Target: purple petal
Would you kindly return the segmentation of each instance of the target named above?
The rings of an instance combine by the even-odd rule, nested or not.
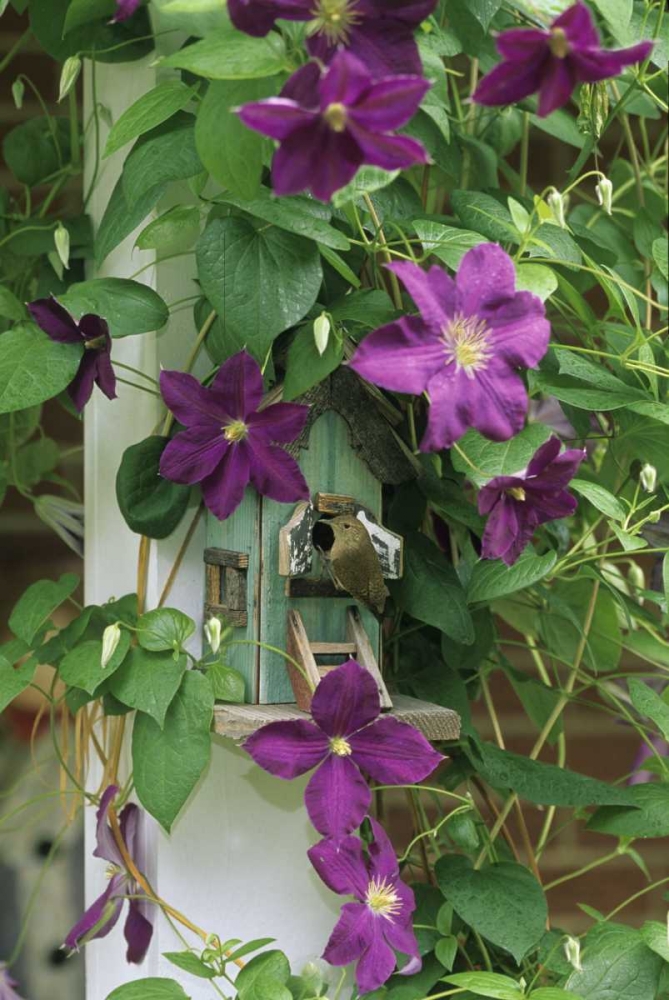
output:
[[[316,111],[320,111],[319,90],[319,84],[322,74],[322,67],[315,61],[310,61],[293,73],[280,92],[280,97],[293,101],[305,108]]]
[[[373,85],[350,111],[350,118],[363,128],[371,131],[386,132],[399,128],[411,119],[416,112],[422,99],[432,85],[428,81],[418,76],[399,76],[385,79]]]
[[[358,127],[352,115],[348,128],[349,133],[354,137],[363,154],[365,164],[377,166],[389,171],[407,169],[416,163],[429,163],[429,157],[425,149],[418,140],[404,136],[381,135]]]
[[[521,476],[497,476],[492,479],[481,488],[478,495],[478,509],[480,514],[485,515],[489,514],[495,505],[505,493],[513,489],[522,489],[525,485],[525,479]]]
[[[352,30],[349,48],[367,68],[373,79],[387,78],[397,74],[421,75],[423,67],[414,35],[415,20],[409,24],[403,19],[398,19],[394,11],[391,15],[384,7],[384,16],[373,15]],[[382,5],[374,4],[377,8]]]
[[[374,838],[368,847],[370,858],[372,876],[378,880],[399,879],[399,866],[396,854],[389,836],[381,825],[373,818],[369,816],[369,822],[372,828]]]
[[[314,768],[325,758],[329,751],[329,742],[316,726],[304,719],[291,722],[277,722],[268,724],[257,731],[243,743],[243,747],[250,755],[258,766],[276,777],[289,780],[306,773]]]
[[[517,103],[537,91],[541,85],[544,67],[550,56],[550,49],[545,52],[523,64],[512,60],[502,62],[491,70],[480,82],[472,98],[478,104],[489,106],[497,106]]]
[[[111,341],[108,324],[104,319],[96,314],[88,313],[81,317],[78,325],[79,331],[84,340],[97,340],[104,337],[105,345],[105,350],[109,351],[111,347]]]
[[[95,382],[107,398],[111,400],[117,398],[116,387],[116,378],[115,374],[108,351],[99,351],[97,355],[97,361]]]
[[[487,559],[501,558],[507,565],[512,565],[519,558],[527,543],[531,540],[535,527],[524,518],[523,504],[503,492],[492,509],[487,521],[482,541],[482,558]]]
[[[523,291],[515,294],[511,300],[498,307],[493,313],[487,315],[486,320],[492,331],[491,342],[497,355],[515,367],[535,368],[545,355],[549,345],[551,330],[551,326],[545,315],[545,306],[538,297],[529,292]]]
[[[250,459],[250,480],[258,493],[276,501],[286,503],[309,498],[310,494],[308,485],[296,460],[279,446],[268,445],[250,438],[247,445],[247,449]]]
[[[593,17],[587,5],[579,0],[560,15],[551,25],[551,29],[560,28],[567,34],[570,45],[591,46],[599,47],[600,39]]]
[[[307,786],[305,794],[305,803],[310,820],[318,832],[327,837],[342,838],[360,826],[371,805],[371,792],[355,764],[347,757],[338,756],[333,754],[327,758],[315,772]]]
[[[332,60],[328,70],[322,77],[319,83],[319,91],[322,109],[333,103],[343,104],[347,107],[356,103],[359,99],[371,87],[372,79],[368,70],[363,63],[346,51],[338,51]]]
[[[85,944],[92,940],[103,938],[107,936],[118,922],[124,902],[123,887],[124,876],[116,875],[110,881],[104,892],[93,903],[70,931],[65,939],[64,946],[70,952],[78,951],[81,944]]]
[[[562,59],[551,56],[542,75],[538,111],[539,117],[545,117],[568,103],[577,81],[575,69],[570,58]]]
[[[117,22],[121,22],[131,17],[137,10],[140,4],[140,0],[116,0],[116,12],[112,20],[113,23]]]
[[[37,325],[54,341],[65,343],[80,343],[82,338],[77,325],[70,313],[52,297],[40,299],[28,304],[28,309]]]
[[[330,737],[347,737],[373,722],[380,714],[381,709],[379,692],[375,681],[371,674],[353,659],[326,674],[317,687],[312,700],[311,713],[316,724]]]
[[[235,511],[242,501],[246,487],[250,480],[250,457],[248,449],[243,442],[230,447],[215,470],[200,483],[205,506],[220,520],[225,520]]]
[[[129,908],[124,928],[124,934],[127,944],[126,961],[132,964],[141,964],[144,959],[149,948],[153,933],[153,925],[142,911],[140,900],[132,899],[129,903]]]
[[[576,474],[580,465],[587,456],[587,451],[579,449],[572,449],[565,452],[557,457],[536,479],[536,484],[547,490],[563,489]],[[526,482],[527,488],[533,488],[534,483],[531,479]],[[528,475],[530,470],[528,466]]]
[[[421,781],[431,774],[444,759],[415,728],[390,716],[384,716],[348,739],[353,752],[352,760],[375,780],[384,784],[412,784]]]
[[[275,154],[272,166],[273,188],[277,194],[287,195],[309,190],[320,200],[328,201],[334,192],[351,181],[363,161],[363,154],[354,138],[346,132],[336,133],[320,121],[316,125],[301,129],[289,137]]]
[[[214,425],[218,430],[229,416],[219,404],[217,398],[194,377],[184,372],[174,371],[160,371],[160,390],[166,405],[181,424],[187,427],[201,427]]]
[[[67,391],[77,411],[81,413],[91,397],[98,373],[98,352],[93,350],[87,351],[85,349],[76,375],[68,387]]]
[[[458,302],[456,284],[440,266],[432,266],[426,273],[418,265],[408,262],[401,262],[388,265],[388,269],[392,271],[399,277],[416,304],[423,319],[437,336],[441,336],[448,319],[457,312]]]
[[[121,836],[131,858],[137,863],[136,851],[138,844],[138,832],[142,814],[138,806],[133,803],[129,803],[123,809],[119,817],[119,823]]]
[[[122,857],[108,821],[108,812],[119,790],[117,785],[109,785],[101,797],[99,808],[96,814],[96,849],[92,852],[94,856],[105,860],[113,864],[123,867]]]
[[[212,474],[224,458],[231,446],[224,438],[222,432],[213,433],[211,427],[191,427],[177,434],[166,446],[161,456],[159,469],[161,476],[176,483],[191,485],[201,481]]]
[[[646,41],[625,49],[615,50],[592,50],[588,51],[578,50],[573,52],[570,57],[570,62],[572,62],[577,80],[581,82],[592,83],[618,76],[625,67],[644,61],[651,53],[654,47],[652,42]]]
[[[228,0],[228,12],[233,23],[239,30],[256,37],[263,37],[273,28],[278,18],[293,20],[309,20],[310,3],[298,0]]]
[[[364,902],[370,879],[363,853],[363,844],[358,837],[349,836],[338,842],[328,839],[322,840],[308,851],[309,859],[320,878],[332,891],[340,895],[352,895],[362,902]]]
[[[387,921],[384,927],[384,936],[387,942],[394,950],[410,957],[410,961],[400,970],[400,974],[405,976],[417,974],[422,967],[422,961],[416,936],[410,919],[404,924],[398,919]],[[404,887],[410,892],[409,887]]]
[[[496,46],[501,56],[505,59],[524,63],[545,53],[550,39],[549,33],[536,28],[522,28],[509,30],[499,34],[495,41]]]
[[[245,351],[241,351],[224,362],[219,369],[211,385],[211,391],[222,411],[235,420],[244,420],[258,409],[263,396],[264,388],[261,370],[255,359]]]
[[[527,495],[526,504],[529,508],[528,519],[532,521],[535,526],[554,520],[570,516],[575,513],[578,505],[576,498],[566,490],[561,490],[556,493],[550,493],[543,491],[535,492],[526,487]]]
[[[312,126],[317,123],[318,117],[315,112],[304,109],[294,102],[285,98],[277,97],[249,103],[240,108],[238,114],[242,121],[246,126],[271,138],[282,141],[286,139],[297,130],[306,127]]]
[[[461,260],[456,278],[456,283],[462,311],[466,316],[473,316],[495,308],[514,296],[516,275],[513,259],[497,244],[480,244],[468,250]]]
[[[367,906],[360,903],[347,903],[342,908],[339,920],[335,927],[327,944],[323,956],[327,962],[334,966],[344,966],[356,961],[371,944],[374,936],[374,918]]]
[[[396,960],[394,952],[385,940],[386,920],[380,916],[372,916],[371,927],[374,935],[368,947],[360,959],[356,971],[356,982],[361,993],[364,994],[375,991],[385,984],[396,969]]]
[[[301,434],[309,414],[309,407],[304,405],[292,403],[277,403],[251,415],[247,421],[254,434],[268,442],[285,443],[291,443]]]
[[[553,435],[542,445],[536,450],[527,467],[525,474],[526,477],[539,475],[545,469],[556,459],[560,452],[561,444],[560,439]]]
[[[394,20],[413,28],[417,27],[433,13],[437,5],[437,0],[360,0],[359,10],[372,15],[376,18],[390,21]]]
[[[405,317],[372,332],[361,342],[350,362],[350,367],[366,380],[389,390],[419,395],[425,390],[430,379],[442,367],[444,360],[444,349],[440,338],[418,317]]]

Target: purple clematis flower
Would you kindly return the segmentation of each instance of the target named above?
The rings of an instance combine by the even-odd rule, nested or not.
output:
[[[110,359],[111,339],[106,321],[95,314],[85,314],[77,324],[71,314],[52,296],[28,304],[28,308],[37,325],[55,342],[80,344],[84,349],[80,366],[67,391],[76,409],[81,412],[92,395],[94,384],[98,386],[109,400],[116,398],[116,379]]]
[[[538,115],[545,116],[567,103],[576,85],[580,83],[593,83],[619,75],[625,67],[643,61],[652,52],[653,42],[646,41],[622,50],[606,50],[601,47],[600,37],[588,7],[581,1],[568,8],[546,30],[535,28],[514,29],[501,33],[497,39],[497,47],[504,60],[482,79],[472,99],[482,105],[495,106],[515,103],[539,91]]]
[[[478,499],[479,513],[489,515],[482,541],[482,557],[486,559],[500,558],[508,565],[512,565],[518,558],[540,524],[573,514],[577,506],[577,499],[565,489],[587,454],[584,450],[568,450],[560,454],[561,440],[553,436],[535,452],[526,469],[511,476],[499,476],[492,479],[481,489]]]
[[[420,970],[422,963],[412,923],[412,915],[416,907],[413,891],[400,879],[398,862],[390,840],[380,825],[370,818],[374,839],[368,846],[365,856],[363,841],[350,835],[337,844],[331,840],[323,840],[308,851],[309,857],[316,871],[327,886],[338,894],[354,895],[358,902],[343,905],[340,918],[328,942],[323,956],[332,966],[344,966],[357,961],[356,979],[360,993],[365,994],[381,987],[396,970],[395,950],[411,958],[401,971],[402,975],[412,975]]]
[[[228,9],[233,23],[241,30],[254,36],[265,36],[274,26],[277,18],[309,22],[307,47],[311,55],[328,64],[339,50],[345,49],[361,60],[374,77],[383,77],[398,74],[421,74],[422,65],[414,34],[419,25],[435,10],[437,0],[258,0],[228,0]]]
[[[106,890],[98,897],[68,934],[63,947],[71,953],[79,950],[80,946],[92,940],[106,937],[118,922],[124,903],[128,899],[129,907],[125,923],[124,933],[128,946],[126,955],[128,963],[141,964],[148,950],[154,929],[149,916],[148,900],[133,898],[143,894],[128,871],[107,818],[109,810],[118,792],[117,786],[109,786],[103,794],[97,814],[97,845],[93,855],[109,862],[109,883]],[[128,853],[140,872],[144,869],[144,861],[141,855],[140,832],[141,810],[134,804],[127,804],[119,815],[119,825]]]
[[[10,975],[9,971],[4,963],[0,963],[0,1000],[23,1000],[15,990],[18,984]]]
[[[363,164],[374,165],[388,170],[403,169],[428,160],[427,154],[417,139],[391,134],[412,117],[431,84],[420,76],[393,76],[374,82],[365,66],[347,52],[339,52],[323,75],[315,62],[307,64],[291,77],[279,97],[247,104],[239,110],[240,117],[247,126],[280,142],[272,167],[273,188],[278,195],[295,194],[309,189],[319,199],[327,201],[336,190],[348,184]]]
[[[521,430],[527,410],[527,391],[516,369],[536,366],[548,348],[550,328],[542,301],[530,292],[515,292],[515,271],[512,259],[496,244],[483,244],[468,251],[462,259],[455,281],[436,265],[426,272],[411,262],[393,264],[388,267],[401,279],[421,311],[419,316],[404,317],[371,333],[361,343],[351,361],[351,367],[366,380],[389,390],[418,395],[426,391],[430,400],[428,427],[421,443],[422,451],[435,451],[452,446],[471,426],[495,442],[509,439]]]
[[[244,747],[258,765],[275,776],[289,780],[317,768],[306,789],[305,802],[311,821],[316,829],[325,836],[341,838],[359,826],[371,806],[371,792],[360,770],[383,784],[413,784],[426,778],[443,759],[414,727],[389,716],[379,718],[381,711],[378,689],[371,675],[355,661],[351,660],[328,673],[319,684],[314,694],[311,709],[313,721],[276,722],[266,725],[246,740]]]
[[[111,23],[116,23],[124,21],[128,19],[136,12],[140,5],[141,0],[116,0],[116,12]]]
[[[263,378],[257,362],[245,351],[241,351],[221,366],[210,387],[205,388],[191,375],[175,371],[162,371],[160,378],[161,392],[168,407],[185,428],[169,442],[161,457],[160,472],[163,477],[181,484],[200,483],[205,504],[220,520],[229,517],[241,502],[247,485],[251,482],[258,492],[280,502],[289,502],[309,498],[308,487],[296,460],[273,442],[290,443],[297,438],[304,426],[309,407],[290,403],[278,403],[259,410],[263,394]]]

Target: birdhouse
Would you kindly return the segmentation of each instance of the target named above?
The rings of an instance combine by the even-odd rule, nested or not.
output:
[[[417,476],[416,462],[388,421],[398,417],[394,409],[383,414],[379,407],[388,405],[348,369],[340,369],[300,400],[311,408],[302,435],[289,449],[299,463],[312,492],[310,500],[292,506],[267,499],[248,488],[241,506],[223,523],[208,514],[206,568],[206,615],[220,615],[234,628],[227,661],[245,676],[247,703],[261,705],[296,703],[304,710],[309,708],[310,693],[305,674],[315,685],[327,670],[353,656],[375,676],[384,708],[392,706],[381,675],[381,614],[386,595],[385,580],[399,579],[403,570],[403,539],[382,525],[382,489],[385,484],[399,484]]]

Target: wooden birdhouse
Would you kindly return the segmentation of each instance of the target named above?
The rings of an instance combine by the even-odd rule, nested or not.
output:
[[[268,500],[249,488],[239,509],[224,523],[209,515],[207,533],[205,615],[220,615],[233,627],[235,644],[229,647],[228,662],[242,672],[247,682],[247,701],[256,705],[295,703],[306,710],[309,706],[309,689],[296,668],[280,652],[285,651],[315,683],[326,670],[353,656],[375,675],[384,707],[391,705],[379,668],[381,660],[381,617],[338,585],[327,558],[333,543],[332,523],[346,515],[362,526],[373,547],[384,579],[399,579],[403,569],[403,539],[381,525],[383,484],[399,484],[416,476],[416,463],[379,408],[378,397],[350,370],[340,369],[301,400],[311,408],[303,435],[289,449],[298,460],[312,492],[310,501],[293,506]]]

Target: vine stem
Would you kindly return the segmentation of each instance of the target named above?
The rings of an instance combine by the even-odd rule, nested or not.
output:
[[[529,150],[530,112],[525,111],[523,114],[523,127],[521,143],[520,160],[520,192],[521,196],[525,196],[527,191]]]
[[[579,877],[599,867],[620,856],[620,851],[616,849],[605,855],[596,859],[573,872],[567,874],[549,883],[544,886],[544,891],[548,891],[566,882]]]
[[[392,263],[392,259],[382,225],[377,213],[375,207],[369,194],[365,193],[363,199],[377,232],[381,248],[381,254],[386,264]],[[395,305],[398,310],[403,310],[402,297],[399,282],[396,275],[392,271],[388,271],[392,292],[392,297]]]
[[[190,544],[203,512],[204,508],[202,502],[198,508],[175,559],[160,596],[157,607],[162,608],[170,592]]]

